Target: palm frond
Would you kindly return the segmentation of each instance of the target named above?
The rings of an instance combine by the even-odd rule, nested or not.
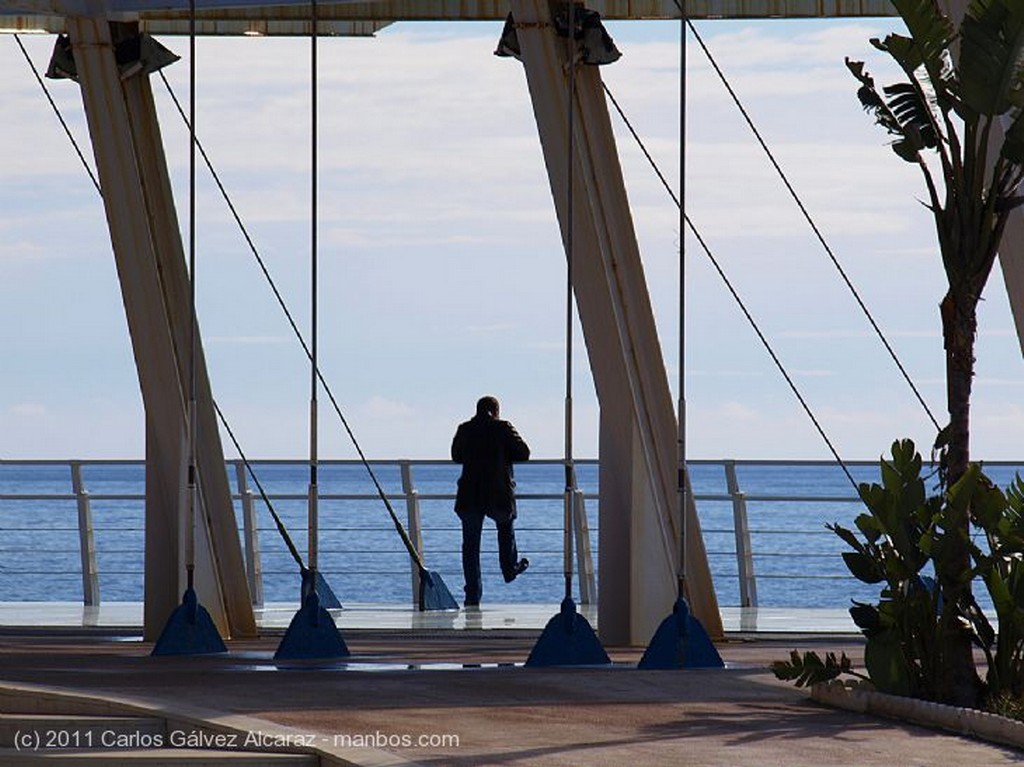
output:
[[[905,72],[912,73],[924,64],[922,50],[913,39],[896,33],[891,33],[882,40],[871,38],[869,42],[875,48],[891,55]]]
[[[913,39],[902,35],[891,33],[883,41],[873,37],[869,42],[878,50],[888,53],[903,70],[909,79],[920,85],[923,92],[927,93],[937,112],[945,113],[958,106],[959,96],[959,88],[956,69],[953,65],[952,58],[948,48],[940,48],[927,54],[933,58],[926,67],[925,50]],[[928,78],[923,78],[922,67]]]
[[[908,162],[918,162],[918,153],[927,146],[919,122],[921,103],[915,108],[906,93],[897,93],[896,104],[903,114],[903,120],[893,108],[893,103],[878,92],[873,78],[865,71],[863,62],[847,59],[845,64],[861,85],[857,93],[863,108],[873,114],[878,124],[890,134],[900,138],[892,143],[893,152]],[[887,96],[897,86],[890,86],[883,90]],[[934,130],[930,135],[934,147]]]
[[[904,21],[910,34],[909,40],[918,48],[919,66],[923,65],[927,69],[929,77],[936,86],[937,91],[941,89],[939,84],[945,82],[950,70],[946,63],[949,45],[956,35],[951,19],[943,13],[936,0],[893,0],[893,4]]]
[[[898,83],[884,88],[883,92],[887,98],[889,108],[899,122],[903,134],[924,148],[936,148],[937,138],[929,105],[921,96],[920,90],[910,83]]]
[[[775,661],[769,665],[777,679],[785,681],[793,681],[797,687],[807,687],[833,680],[843,674],[864,675],[853,673],[851,660],[843,653],[837,658],[835,652],[828,652],[823,660],[815,651],[805,651],[802,657],[798,651],[792,650],[789,661]]]
[[[960,69],[963,100],[969,108],[981,115],[999,115],[1005,113],[1011,106],[1024,104],[1024,84],[1022,62],[1024,55],[1024,4],[1018,0],[973,0],[961,25],[961,46]]]
[[[1024,165],[1024,112],[1019,112],[1009,128],[1005,132],[1005,136],[1001,151],[1001,156],[1008,161],[1017,165]]]

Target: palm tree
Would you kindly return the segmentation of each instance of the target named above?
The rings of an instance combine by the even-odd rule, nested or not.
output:
[[[846,60],[848,68],[861,84],[857,94],[863,106],[893,138],[892,149],[904,161],[917,164],[923,175],[949,287],[940,305],[945,353],[949,422],[935,439],[943,480],[948,488],[967,471],[969,463],[970,406],[978,303],[990,275],[1010,211],[1024,202],[1019,188],[1024,176],[1024,0],[973,0],[958,30],[934,0],[892,0],[910,35],[889,34],[884,40],[871,39],[872,46],[890,55],[907,79],[878,89],[862,62]],[[970,636],[959,618],[972,599],[969,578],[963,577],[970,569],[968,542],[970,511],[966,510],[951,515],[942,552],[936,552],[936,571],[945,606],[942,621],[944,677],[940,694],[947,703],[975,705],[980,683],[974,667]]]

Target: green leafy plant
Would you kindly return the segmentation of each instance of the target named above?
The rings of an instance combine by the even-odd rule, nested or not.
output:
[[[964,477],[973,484],[972,522],[984,533],[987,550],[971,545],[976,575],[984,581],[996,612],[999,629],[997,634],[983,615],[974,616],[974,620],[988,664],[986,680],[990,696],[1008,695],[1019,698],[1024,697],[1024,481],[1018,476],[1004,494],[988,480],[977,466]]]
[[[851,660],[842,652],[839,658],[832,652],[827,653],[824,659],[812,651],[806,651],[802,656],[798,651],[792,650],[789,661],[775,661],[769,667],[777,678],[784,681],[793,681],[797,687],[807,687],[831,681],[845,674],[867,681],[868,676],[853,670]]]
[[[843,554],[844,562],[855,577],[868,584],[883,584],[878,604],[855,602],[850,610],[851,616],[867,638],[865,649],[865,665],[872,681],[880,691],[935,700],[938,696],[938,681],[942,659],[939,631],[942,611],[946,609],[932,578],[922,572],[930,562],[933,539],[939,526],[943,511],[943,498],[927,496],[922,471],[922,459],[911,440],[902,440],[892,444],[892,459],[880,462],[882,484],[862,484],[859,489],[867,510],[855,519],[856,532],[837,524],[827,526],[853,549]]]
[[[879,691],[952,703],[943,695],[942,668],[948,662],[947,625],[956,624],[986,656],[987,670],[984,681],[976,681],[974,707],[982,700],[1024,700],[1024,481],[1018,476],[1005,493],[990,481],[979,464],[973,463],[955,484],[947,487],[940,482],[937,494],[926,493],[922,459],[911,440],[893,442],[891,459],[880,460],[881,484],[862,484],[859,489],[866,511],[856,517],[853,530],[837,524],[827,526],[851,548],[842,555],[850,572],[862,582],[881,585],[878,603],[855,602],[849,612],[866,637],[864,662],[868,677]],[[956,576],[965,583],[982,580],[994,604],[999,626],[998,634],[976,602],[970,588],[961,589],[959,601],[946,601],[929,572],[937,569],[961,531],[951,519],[967,513],[975,535],[964,542],[970,553],[969,565]],[[806,656],[799,665],[794,656],[789,664],[778,666],[778,677],[812,683],[828,678],[836,665]]]
[[[903,73],[904,80],[880,88],[860,61],[847,60],[847,67],[860,84],[857,94],[862,105],[892,138],[891,148],[900,159],[919,166],[927,191],[927,206],[933,215],[948,289],[940,304],[946,363],[948,425],[940,431],[936,443],[945,485],[952,489],[968,471],[970,405],[978,306],[996,257],[1010,212],[1024,202],[1020,189],[1024,174],[1024,3],[1019,0],[972,0],[958,29],[935,0],[892,0],[910,35],[891,34],[870,44],[889,55]],[[962,576],[971,568],[970,505],[949,504],[934,544],[943,550],[935,556],[936,576],[947,610],[940,624],[942,656],[938,692],[943,699],[973,705],[979,684],[973,666],[969,625],[954,617],[970,600],[970,580]]]
[[[1024,699],[1007,693],[1002,693],[987,699],[984,710],[1003,717],[1019,721],[1024,721]]]

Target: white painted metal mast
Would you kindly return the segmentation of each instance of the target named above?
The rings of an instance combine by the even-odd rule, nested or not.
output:
[[[687,474],[687,420],[685,391],[686,351],[686,184],[686,142],[687,44],[687,0],[679,0],[680,22],[679,184],[679,270],[678,293],[678,405],[678,472],[677,477],[680,526],[680,560],[678,566],[678,597],[686,599],[686,553],[688,525],[688,494],[689,482]]]

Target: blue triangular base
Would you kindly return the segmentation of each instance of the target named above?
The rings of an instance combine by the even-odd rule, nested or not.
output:
[[[560,612],[550,619],[535,644],[525,664],[527,667],[546,666],[602,665],[610,664],[610,659],[586,618],[578,613],[574,601],[568,597],[561,604]]]
[[[334,609],[344,609],[338,598],[324,577],[321,571],[317,570],[316,575],[316,589],[322,607],[329,610]],[[303,567],[300,572],[301,574],[301,599],[304,602],[310,591],[310,569]]]
[[[172,611],[158,640],[150,655],[157,656],[212,654],[228,652],[222,639],[207,610],[198,603],[197,594],[190,586],[184,593],[182,603]]]
[[[674,605],[672,613],[661,622],[638,665],[642,669],[723,668],[724,662],[701,623],[693,616],[685,599],[679,598]]]
[[[458,610],[459,606],[444,581],[438,573],[424,570],[420,570],[419,600],[418,605],[420,611],[433,611]]]
[[[293,618],[274,656],[275,660],[302,660],[327,659],[347,657],[350,653],[331,616],[321,604],[317,592],[311,591],[305,598],[302,605]]]

